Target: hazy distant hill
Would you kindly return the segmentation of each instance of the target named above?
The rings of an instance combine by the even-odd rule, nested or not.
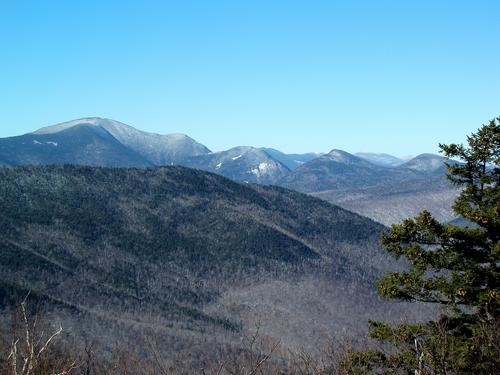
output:
[[[446,180],[444,163],[446,159],[437,155],[423,154],[397,167],[386,167],[374,164],[366,160],[339,150],[334,150],[328,154],[304,164],[279,181],[280,185],[308,193],[352,211],[371,218],[386,225],[390,225],[417,214],[426,208],[440,220],[446,222],[456,218],[451,208],[458,192],[450,182]]]
[[[440,221],[447,222],[456,218],[451,207],[459,192],[441,175],[436,175],[423,178],[411,179],[363,188],[352,188],[328,190],[311,194],[317,197],[326,200],[349,210],[371,218],[388,226],[394,223],[398,223],[409,217],[413,217],[425,209],[429,211]]]
[[[362,152],[354,154],[355,155],[372,163],[378,165],[389,167],[396,167],[404,163],[405,160],[400,159],[391,155],[383,153],[371,153]]]
[[[391,179],[405,179],[413,177],[414,173],[410,170],[389,168],[376,165],[356,156],[341,150],[332,150],[331,152],[304,164],[278,182],[280,185],[300,191],[307,192],[317,192],[326,190],[339,189],[356,188],[384,184]]]
[[[136,331],[150,328],[170,341],[172,350],[180,350],[192,340],[206,334],[224,341],[240,335],[242,330],[260,320],[267,335],[282,338],[286,345],[303,345],[313,341],[313,334],[357,335],[364,331],[366,318],[399,310],[401,306],[382,303],[374,294],[373,281],[394,265],[378,244],[382,225],[309,196],[280,188],[238,184],[217,175],[180,167],[148,169],[113,169],[76,166],[35,167],[0,168],[0,302],[11,301],[28,289],[36,296],[50,303],[65,319],[67,329],[109,340],[128,340]]]
[[[446,169],[444,164],[447,159],[441,156],[432,154],[422,154],[408,161],[401,165],[401,167],[429,174],[441,173],[445,173]]]

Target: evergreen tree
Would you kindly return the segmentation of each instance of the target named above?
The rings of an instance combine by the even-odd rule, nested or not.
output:
[[[395,326],[380,322],[370,322],[372,328],[371,337],[383,342],[392,344],[388,350],[351,353],[349,366],[361,373],[410,373],[418,375],[429,374],[500,374],[499,327],[500,273],[500,117],[483,126],[478,131],[467,138],[468,148],[458,144],[439,145],[444,156],[460,161],[447,163],[449,181],[462,189],[453,207],[454,212],[471,223],[466,226],[440,224],[426,210],[415,218],[393,226],[390,231],[382,235],[382,242],[388,252],[397,258],[405,257],[410,267],[403,272],[389,274],[377,283],[378,292],[383,296],[392,299],[432,303],[445,306],[444,312],[438,320],[422,324],[406,324]]]

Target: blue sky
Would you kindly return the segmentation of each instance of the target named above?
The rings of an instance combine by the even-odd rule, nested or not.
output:
[[[213,150],[220,150],[239,145],[270,146],[289,152],[327,151],[333,148],[355,151],[387,152],[400,156],[437,151],[437,143],[462,142],[466,135],[500,112],[500,1],[314,1],[257,1],[146,1],[16,1],[0,1],[0,137],[19,135],[41,127],[76,118],[94,116],[113,118],[144,130],[162,133],[181,132],[188,134]]]

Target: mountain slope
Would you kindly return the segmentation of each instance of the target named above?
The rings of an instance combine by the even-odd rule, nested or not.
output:
[[[97,335],[107,340],[131,340],[141,327],[149,327],[162,334],[176,349],[207,333],[231,341],[232,332],[239,332],[254,324],[258,316],[250,312],[269,313],[263,321],[271,333],[287,332],[287,344],[304,344],[307,339],[302,320],[285,322],[273,314],[273,298],[281,308],[296,312],[296,317],[303,317],[315,306],[326,308],[316,312],[317,323],[332,333],[347,327],[350,334],[360,334],[366,330],[358,323],[365,315],[388,313],[388,307],[374,296],[373,282],[389,268],[396,266],[379,246],[378,241],[382,225],[309,196],[280,188],[238,184],[217,175],[180,167],[148,169],[115,169],[74,166],[35,167],[0,168],[0,282],[1,296],[12,290],[30,290],[50,303],[58,311],[66,311],[66,326],[82,335]],[[280,300],[282,294],[295,294],[294,305]],[[265,291],[266,305],[255,299]],[[260,293],[248,296],[244,291],[255,290]],[[335,291],[335,300],[324,299]],[[331,321],[333,311],[340,321]],[[359,303],[364,303],[363,312],[359,312]]]
[[[0,158],[10,165],[41,164],[77,164],[119,167],[123,166],[144,167],[152,166],[153,164],[134,151],[124,145],[117,140],[105,129],[83,123],[70,127],[64,128],[57,132],[49,133],[50,132],[33,133],[20,136],[0,139]]]
[[[133,150],[154,165],[163,165],[176,164],[189,157],[197,155],[202,155],[210,153],[209,149],[183,134],[172,134],[162,135],[141,131],[123,123],[113,120],[94,117],[75,120],[43,128],[33,133],[37,135],[56,134],[63,130],[72,128],[76,126],[85,125],[104,129],[107,131],[122,144]]]
[[[447,160],[446,158],[438,155],[432,154],[422,154],[402,164],[400,167],[403,168],[429,174],[441,173],[442,174],[446,172],[444,164]]]
[[[338,205],[341,207],[367,217],[388,226],[394,223],[398,223],[407,218],[415,216],[424,209],[432,213],[435,218],[443,222],[448,222],[456,217],[451,207],[459,192],[448,182],[444,176],[439,174],[429,177],[392,182],[387,184],[354,189],[343,189],[329,190],[313,193],[312,195]]]

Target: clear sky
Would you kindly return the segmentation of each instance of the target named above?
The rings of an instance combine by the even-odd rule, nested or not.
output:
[[[265,0],[93,1],[48,1],[0,0],[0,137],[19,135],[47,125],[88,116],[113,118],[144,130],[162,133],[183,132],[216,151],[239,145],[269,146],[288,152],[325,151],[336,148],[352,151],[388,152],[400,156],[437,151],[437,142],[458,142],[492,117],[500,115],[500,0],[365,1]]]

